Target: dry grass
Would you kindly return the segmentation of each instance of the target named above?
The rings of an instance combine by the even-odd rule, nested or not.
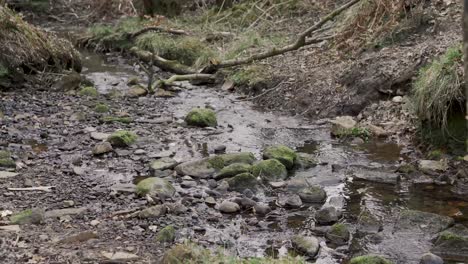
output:
[[[352,8],[345,14],[345,18],[341,22],[342,26],[336,39],[337,48],[344,51],[357,51],[364,47],[377,41],[380,41],[392,35],[401,28],[403,24],[411,24],[410,21],[420,21],[421,11],[424,0],[364,0]]]
[[[59,71],[71,68],[79,70],[81,67],[79,54],[70,42],[60,39],[55,36],[42,31],[26,22],[18,15],[8,8],[0,6],[0,38],[2,43],[0,46],[0,64],[7,68],[10,73],[18,73],[18,70],[28,73],[34,73],[48,71]]]

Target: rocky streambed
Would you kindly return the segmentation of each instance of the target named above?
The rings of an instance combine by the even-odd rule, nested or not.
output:
[[[412,169],[412,148],[382,141],[337,140],[330,137],[330,124],[326,119],[314,122],[297,117],[263,112],[238,95],[220,89],[186,85],[177,93],[159,93],[155,96],[128,96],[130,78],[139,74],[137,69],[127,66],[116,55],[100,56],[88,52],[84,64],[84,75],[95,83],[98,93],[59,92],[18,90],[1,94],[0,144],[2,151],[0,175],[0,259],[5,263],[149,263],[170,262],[166,254],[178,254],[168,250],[176,244],[188,241],[215,251],[222,249],[225,253],[241,257],[269,257],[276,258],[290,254],[303,256],[309,261],[317,263],[345,263],[355,256],[378,255],[394,263],[442,263],[430,251],[448,261],[468,262],[468,202],[452,196],[434,167],[427,167],[425,173]],[[194,108],[212,109],[216,113],[217,126],[203,128],[187,125],[186,116]],[[131,132],[113,140],[108,138],[119,129]],[[367,258],[355,259],[350,263],[369,263]]]

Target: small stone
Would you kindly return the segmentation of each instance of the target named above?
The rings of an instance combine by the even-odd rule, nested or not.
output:
[[[172,158],[168,157],[164,157],[162,158],[151,162],[150,167],[150,171],[153,175],[154,173],[154,171],[160,171],[170,169],[172,169],[178,165],[178,162]]]
[[[78,208],[73,208],[61,209],[53,210],[45,212],[45,217],[48,218],[59,218],[64,216],[75,215],[80,215],[87,211],[88,209],[85,207],[82,207]]]
[[[262,203],[256,203],[254,207],[254,213],[260,215],[265,215],[271,212],[271,208],[266,204]]]
[[[136,155],[142,155],[146,154],[146,151],[142,149],[138,149],[133,153]]]
[[[241,192],[241,193],[247,189],[255,189],[257,185],[257,179],[252,174],[248,173],[241,173],[227,180],[227,181],[229,185],[229,190],[234,191]]]
[[[100,155],[114,151],[112,145],[108,142],[102,142],[104,143],[100,143],[95,146],[92,151],[93,155]]]
[[[73,207],[75,204],[76,203],[72,200],[67,200],[63,201],[63,203],[64,207]]]
[[[98,236],[96,232],[90,231],[85,231],[83,232],[68,236],[60,240],[59,243],[66,244],[82,242],[89,241],[87,240],[98,238]]]
[[[330,230],[326,233],[326,238],[332,243],[337,246],[344,245],[347,243],[350,238],[350,233],[347,226],[346,225],[341,223],[337,223],[332,226]]]
[[[315,218],[319,224],[329,224],[338,221],[341,216],[341,212],[340,212],[334,207],[325,207],[316,212]]]
[[[119,262],[123,261],[126,262],[139,259],[139,256],[136,255],[131,253],[123,252],[120,251],[118,252],[113,253],[109,252],[101,252],[102,256],[112,261]]]
[[[396,96],[392,98],[392,102],[397,103],[402,103],[403,101],[403,97],[401,96]]]
[[[91,226],[96,226],[100,224],[100,221],[96,220],[92,220],[90,223]]]
[[[170,182],[165,179],[158,178],[152,177],[141,181],[137,184],[136,189],[137,194],[141,196],[149,195],[154,198],[162,200],[173,197],[175,195],[176,191]]]
[[[348,116],[340,116],[335,118],[335,120],[331,121],[332,125],[331,130],[331,134],[334,136],[340,137],[341,136],[348,133],[349,130],[353,129],[356,125],[357,123],[352,117]]]
[[[433,161],[435,160],[420,160],[419,163],[419,169],[424,172],[428,173],[435,172],[443,172],[447,170],[448,168],[447,160]]]
[[[182,186],[180,187],[187,188],[192,188],[197,186],[197,183],[194,181],[182,181],[180,185]]]
[[[285,204],[286,207],[295,208],[300,208],[302,205],[303,204],[301,198],[297,195],[291,195],[286,199]]]
[[[123,130],[121,130],[115,132],[108,137],[107,141],[114,147],[127,147],[131,145],[136,142],[137,138],[138,138],[136,134],[132,132]]]
[[[308,203],[323,203],[325,200],[327,196],[325,190],[321,187],[317,185],[318,186],[311,186],[303,188],[298,192],[298,194],[302,201]]]
[[[39,234],[39,239],[43,241],[45,241],[49,240],[49,236],[45,234],[41,234],[40,236]]]
[[[138,213],[138,217],[142,219],[151,219],[156,218],[156,219],[166,214],[167,210],[165,206],[161,205],[155,205],[157,206],[152,206],[143,210]]]
[[[389,136],[389,132],[386,130],[380,127],[370,124],[367,127],[372,134],[373,135],[377,137],[381,137],[381,138]]]
[[[222,154],[226,152],[226,146],[224,145],[217,145],[219,146],[215,146],[214,149],[214,153],[217,154]]]
[[[210,196],[205,198],[205,203],[208,205],[212,206],[216,205],[216,200],[212,197]]]
[[[271,187],[276,189],[281,188],[285,186],[286,186],[286,182],[284,181],[281,181],[277,182],[270,182],[268,183]]]
[[[21,230],[20,226],[18,225],[9,225],[7,226],[0,226],[0,230],[4,231],[13,232],[20,232]]]
[[[219,207],[219,210],[224,213],[234,213],[239,211],[240,210],[240,206],[236,203],[225,200],[225,201],[222,202]]]
[[[148,92],[145,88],[140,85],[134,85],[129,89],[128,94],[128,96],[131,97],[136,97],[145,96]]]
[[[363,139],[360,137],[355,137],[351,140],[350,144],[353,145],[361,145],[365,143],[364,139]]]
[[[91,132],[90,135],[91,138],[96,140],[103,141],[107,139],[110,135],[110,134],[98,132]]]
[[[320,247],[319,242],[317,238],[313,236],[307,237],[299,235],[295,235],[291,240],[293,246],[300,252],[304,254],[309,257],[313,257],[316,256],[318,252]]]
[[[434,254],[430,253],[427,253],[423,255],[421,259],[420,264],[444,264],[444,262],[442,258]]]

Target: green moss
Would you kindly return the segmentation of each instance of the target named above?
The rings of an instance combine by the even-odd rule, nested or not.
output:
[[[256,177],[249,173],[241,173],[227,180],[227,181],[229,185],[229,189],[235,191],[239,192],[243,192],[244,190],[249,189],[253,190],[256,189],[257,181]]]
[[[9,75],[9,71],[7,67],[5,67],[0,61],[0,79],[5,78],[7,78]]]
[[[17,214],[13,215],[10,219],[11,223],[14,224],[20,224],[22,223],[32,215],[32,209],[27,209]]]
[[[256,177],[260,177],[264,180],[269,181],[275,181],[284,180],[287,176],[287,172],[286,168],[282,163],[275,159],[269,159],[271,160],[267,160],[261,161],[253,165],[252,172],[252,174]]]
[[[84,87],[81,89],[80,90],[78,94],[81,96],[98,97],[99,94],[96,88],[89,86],[88,87]]]
[[[451,232],[443,232],[439,235],[437,244],[438,243],[441,241],[464,241],[468,239],[464,238],[466,237],[460,236]]]
[[[265,66],[261,65],[250,65],[241,68],[231,73],[228,77],[235,85],[240,86],[245,86],[254,87],[262,83],[266,83],[271,77],[268,70]]]
[[[443,154],[444,153],[440,150],[434,150],[430,152],[429,152],[427,156],[428,159],[435,160],[440,160],[442,158]]]
[[[161,243],[165,243],[173,242],[175,239],[175,230],[173,226],[169,225],[160,230],[156,236],[156,241]]]
[[[145,195],[149,194],[153,196],[160,196],[156,198],[166,198],[171,197],[175,194],[176,190],[175,189],[170,182],[165,179],[154,177],[150,177],[139,182],[136,187],[136,193],[141,196],[145,196]]]
[[[209,159],[208,162],[214,169],[219,170],[223,169],[225,165],[224,159],[220,156],[216,156]]]
[[[412,99],[415,112],[419,119],[420,128],[424,142],[431,138],[424,135],[433,134],[434,142],[438,137],[442,140],[452,138],[456,138],[460,145],[466,138],[466,124],[464,119],[465,105],[466,99],[464,95],[464,88],[462,85],[463,76],[462,65],[462,52],[461,45],[458,44],[450,48],[440,57],[421,69],[416,80],[413,84],[412,91]],[[457,125],[459,119],[464,124],[462,126]]]
[[[90,37],[88,45],[94,46],[95,48],[103,50],[123,50],[128,49],[133,46],[127,34],[135,32],[145,27],[147,20],[141,19],[137,17],[128,17],[120,20],[114,25],[100,24],[93,25],[88,31]]]
[[[133,122],[133,119],[129,117],[123,117],[109,116],[105,116],[101,118],[100,121],[104,123],[118,123],[129,124]]]
[[[11,168],[16,168],[16,164],[14,160],[12,159],[11,154],[10,152],[5,150],[6,151],[0,151],[0,167]]]
[[[249,164],[241,163],[235,163],[221,169],[221,171],[216,175],[216,179],[220,179],[230,177],[243,173],[250,172],[252,168],[253,167]],[[224,161],[223,164],[224,166]]]
[[[109,112],[109,106],[107,104],[103,103],[100,103],[96,104],[96,105],[94,109],[95,112],[100,113],[105,113]]]
[[[286,166],[287,169],[292,169],[294,165],[295,160],[297,159],[297,155],[295,151],[288,147],[283,145],[278,145],[280,146],[273,146],[269,147],[264,150],[263,157],[266,159],[276,159]]]
[[[11,152],[10,152],[6,150],[0,150],[0,159],[11,159]]]
[[[224,162],[224,166],[227,166],[236,163],[253,164],[256,160],[256,159],[253,153],[249,152],[241,152],[237,153],[231,153],[220,155]]]
[[[355,257],[351,259],[350,264],[392,264],[392,262],[382,257],[373,255],[367,255],[365,256]]]
[[[127,147],[135,143],[138,137],[135,133],[129,131],[121,130],[122,131],[117,131],[112,134],[108,137],[107,141],[110,142],[113,147]]]
[[[150,51],[159,54],[160,56],[169,60],[175,60],[187,66],[197,66],[206,65],[210,60],[215,58],[216,56],[209,46],[202,42],[198,38],[190,37],[184,37],[178,36],[178,37],[157,33],[150,33],[142,36],[137,40],[136,45],[141,49]]]
[[[332,226],[330,231],[333,235],[341,237],[345,237],[349,236],[349,231],[346,225],[342,223],[337,223]]]
[[[185,120],[187,124],[192,126],[207,127],[216,127],[217,125],[217,121],[216,114],[213,110],[204,108],[195,108],[190,111],[187,115],[185,119]]]
[[[10,217],[10,220],[12,224],[22,225],[25,224],[40,224],[44,222],[44,217],[45,213],[43,209],[27,209],[14,215]]]

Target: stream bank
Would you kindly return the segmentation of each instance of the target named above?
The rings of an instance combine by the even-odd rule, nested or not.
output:
[[[447,259],[466,258],[466,252],[451,252],[444,243],[435,245],[432,239],[455,223],[466,232],[468,203],[450,194],[448,186],[434,176],[416,171],[409,174],[398,172],[402,162],[411,162],[411,147],[380,141],[358,142],[340,141],[330,136],[330,126],[327,120],[313,121],[259,110],[250,102],[215,87],[190,87],[169,98],[149,96],[135,98],[126,96],[128,79],[139,73],[114,54],[106,56],[84,53],[83,74],[97,85],[99,96],[80,96],[76,92],[26,91],[2,92],[2,112],[0,142],[2,149],[9,150],[16,165],[16,172],[0,178],[2,223],[0,230],[2,237],[0,256],[6,263],[43,262],[107,263],[118,252],[131,263],[158,263],[166,250],[174,244],[188,240],[213,250],[224,249],[225,253],[241,257],[275,257],[298,253],[294,248],[294,234],[318,238],[320,248],[315,259],[315,263],[342,263],[354,256],[366,254],[382,255],[395,263],[419,263],[422,255],[432,250]],[[226,190],[224,181],[177,174],[171,169],[161,172],[160,176],[169,180],[177,192],[174,197],[164,202],[169,211],[161,216],[139,217],[134,214],[154,205],[150,198],[136,196],[134,184],[154,174],[150,169],[150,162],[169,157],[179,163],[215,156],[222,150],[227,153],[250,152],[260,161],[265,147],[285,144],[299,153],[311,154],[318,164],[310,168],[291,171],[285,181],[275,184],[261,184],[259,188],[240,193]],[[118,128],[133,131],[139,137],[136,143],[127,148],[117,148],[100,156],[93,155],[92,149]],[[214,128],[195,128],[184,125],[185,115],[194,107],[213,108],[217,115],[219,125]],[[10,215],[31,208],[39,208],[40,221],[35,224],[27,224],[5,231]],[[321,186],[329,197],[321,203],[311,204],[301,200],[293,190],[313,185]],[[348,242],[335,246],[327,233],[334,222],[344,223],[351,234]],[[166,225],[175,227],[175,237],[168,242],[155,242],[159,233]],[[234,201],[240,209],[232,213],[220,213],[220,206],[225,200]],[[102,123],[102,116],[129,117],[130,123]],[[15,191],[8,188],[24,188],[53,185],[51,191]],[[256,204],[268,205],[271,211],[265,215],[252,211]],[[96,113],[96,104],[107,104],[110,110],[106,113]],[[324,221],[320,214],[331,210],[338,214],[327,214]]]

